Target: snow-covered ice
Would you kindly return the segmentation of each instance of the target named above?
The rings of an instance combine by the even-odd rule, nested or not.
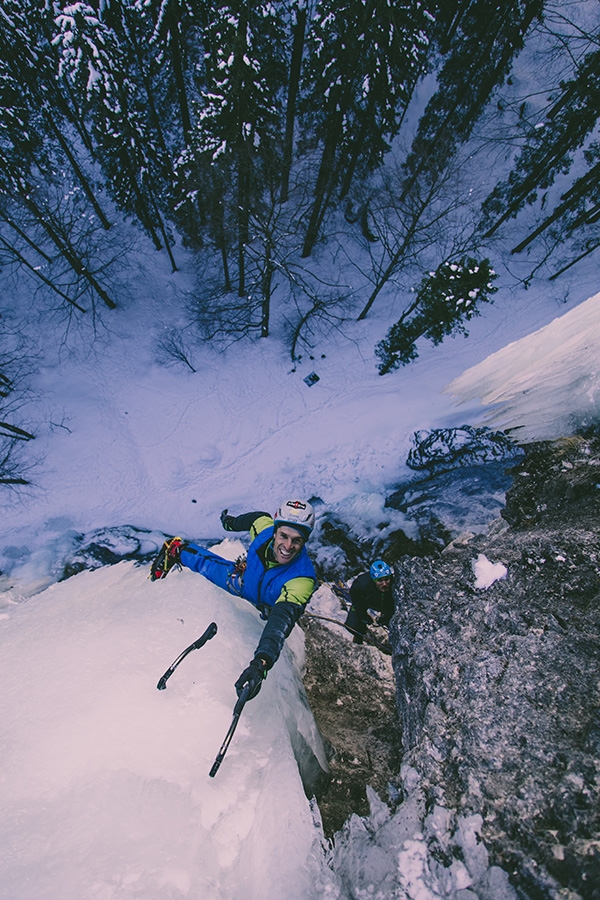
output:
[[[515,439],[522,443],[554,439],[598,422],[600,418],[600,292],[535,332],[502,348],[452,381],[446,389],[448,393],[465,401],[477,399],[490,408],[485,417],[486,423],[512,431]]]
[[[486,589],[498,580],[506,578],[508,571],[505,565],[500,562],[491,562],[484,554],[480,553],[474,561],[472,566],[475,577],[475,589]]]
[[[231,723],[239,666],[251,658],[263,625],[251,604],[230,596],[185,569],[153,584],[146,569],[127,562],[84,572],[21,603],[3,606],[0,623],[0,722],[0,802],[3,812],[0,828],[0,897],[4,900],[169,900],[180,898],[235,900],[288,898],[300,900],[325,896],[333,881],[320,850],[320,833],[302,786],[287,723],[291,717],[317,753],[322,753],[301,697],[302,637],[297,628],[257,698],[246,705],[227,753],[214,779],[208,773]],[[160,692],[156,687],[159,678],[181,651],[200,635],[212,620],[219,626],[215,638],[188,655]],[[232,553],[241,547],[227,542]]]

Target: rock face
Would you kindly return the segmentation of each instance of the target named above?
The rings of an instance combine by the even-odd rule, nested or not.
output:
[[[306,648],[306,668],[303,679],[312,711],[328,750],[330,775],[315,788],[325,836],[330,839],[351,814],[369,815],[367,785],[386,798],[389,783],[395,781],[400,768],[401,752],[401,738],[395,706],[395,682],[390,657],[367,645],[356,646],[342,633],[308,617],[303,622]]]
[[[402,763],[418,772],[429,808],[439,804],[461,816],[482,816],[481,836],[493,863],[507,872],[518,897],[599,900],[600,888],[600,439],[592,437],[531,446],[515,470],[502,518],[484,535],[455,540],[434,558],[404,558],[399,564],[397,610],[390,627],[404,755]]]

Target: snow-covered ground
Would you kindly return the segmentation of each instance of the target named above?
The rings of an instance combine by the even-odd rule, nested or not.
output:
[[[253,609],[185,571],[153,585],[144,569],[126,562],[55,582],[78,534],[130,524],[147,530],[148,552],[160,542],[162,532],[209,540],[222,538],[219,511],[273,510],[287,495],[318,498],[317,512],[338,511],[361,532],[379,527],[386,494],[406,475],[405,461],[413,431],[479,422],[486,413],[482,401],[501,399],[497,385],[519,378],[504,425],[519,421],[522,398],[529,427],[533,424],[529,387],[546,385],[545,358],[563,376],[553,395],[563,410],[571,405],[573,376],[598,408],[596,356],[574,335],[566,347],[578,366],[561,364],[563,324],[548,325],[569,309],[580,336],[598,321],[598,298],[585,304],[592,270],[560,291],[500,291],[493,306],[471,324],[471,339],[449,339],[439,349],[424,345],[417,363],[381,378],[372,349],[390,324],[383,311],[321,339],[295,367],[277,339],[238,342],[226,350],[189,343],[195,369],[166,367],[156,362],[156,338],[166,326],[184,327],[180,301],[194,286],[185,268],[171,276],[162,257],[154,255],[136,275],[135,294],[91,329],[67,340],[49,316],[36,323],[44,353],[24,425],[37,435],[27,449],[31,486],[17,492],[4,491],[0,539],[0,759],[0,900],[265,900],[349,896],[347,887],[328,866],[315,813],[304,794],[293,749],[296,733],[320,752],[299,680],[303,649],[298,628],[257,698],[247,705],[223,765],[214,780],[207,775],[230,723],[235,694],[232,684],[252,656],[262,625]],[[445,896],[426,879],[417,823],[409,836],[419,852],[377,850],[393,869],[403,864],[404,898]],[[160,674],[214,620],[219,628],[214,639],[186,659],[161,692],[155,689]],[[365,896],[372,896],[378,873],[377,854],[361,870]],[[473,390],[474,372],[456,380],[476,363],[486,368],[481,390]],[[449,383],[467,401],[460,406],[443,391]],[[385,510],[396,528],[403,525],[402,513]],[[238,555],[241,545],[226,540],[223,552]],[[320,380],[310,388],[302,379],[314,370]],[[463,872],[452,889],[467,886]],[[346,861],[359,851],[344,847]],[[582,381],[582,363],[592,378]],[[549,419],[544,393],[544,428]]]
[[[447,387],[447,393],[466,401],[479,400],[491,409],[484,418],[492,427],[509,429],[516,440],[523,443],[554,439],[600,421],[600,293],[592,297],[537,331],[508,345],[467,370]]]
[[[438,349],[423,341],[415,363],[381,378],[373,348],[390,324],[388,309],[375,310],[367,322],[352,322],[316,342],[313,349],[292,365],[287,348],[276,338],[233,343],[228,349],[196,344],[182,307],[195,285],[185,266],[172,276],[163,257],[150,256],[131,278],[132,300],[125,291],[121,306],[92,327],[84,321],[65,339],[60,321],[48,314],[27,325],[36,332],[42,356],[37,376],[30,380],[34,394],[18,422],[37,436],[24,450],[31,486],[15,492],[3,488],[4,515],[0,524],[0,569],[15,581],[35,581],[36,556],[49,541],[55,556],[61,535],[126,524],[198,538],[220,539],[219,512],[226,506],[234,512],[257,508],[274,509],[285,496],[318,497],[327,508],[368,524],[379,517],[386,492],[409,473],[404,465],[414,431],[483,421],[486,403],[502,399],[501,386],[511,384],[511,372],[529,380],[523,388],[548,379],[544,362],[549,361],[554,375],[550,403],[554,395],[563,322],[531,339],[538,355],[531,359],[518,341],[573,309],[579,331],[587,336],[598,319],[596,300],[576,311],[587,298],[591,274],[558,290],[506,288],[470,327],[470,338],[449,338]],[[167,327],[180,329],[196,370],[157,363],[156,341]],[[560,399],[570,407],[570,379],[577,377],[590,396],[598,389],[577,370],[560,369],[568,392]],[[585,340],[569,355],[582,369],[595,368],[595,343],[584,357]],[[303,379],[314,370],[321,380],[309,387]],[[548,342],[553,348],[552,358],[538,350]],[[454,397],[443,391],[451,381]]]

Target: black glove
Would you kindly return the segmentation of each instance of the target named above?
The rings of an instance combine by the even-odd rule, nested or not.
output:
[[[221,523],[225,531],[233,531],[234,517],[228,514],[228,510],[224,509],[221,513],[220,518]]]
[[[235,688],[239,699],[244,688],[248,685],[250,689],[247,699],[252,699],[258,695],[262,685],[262,681],[267,677],[268,665],[261,659],[256,657],[242,673],[235,683]]]

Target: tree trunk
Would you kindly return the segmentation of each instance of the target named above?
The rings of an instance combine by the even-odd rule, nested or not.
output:
[[[7,241],[0,237],[0,244],[4,246],[15,258],[18,262],[30,271],[33,275],[39,279],[61,297],[81,312],[85,313],[87,311],[68,296],[68,295],[54,285],[38,268],[31,265],[16,248],[12,247]]]
[[[335,154],[338,143],[341,126],[339,118],[334,123],[326,141],[323,152],[315,189],[315,198],[306,232],[301,257],[305,258],[310,256],[318,237],[321,224],[324,216],[334,187],[335,169]]]
[[[600,247],[600,240],[590,246],[582,253],[569,263],[564,266],[550,277],[549,280],[553,281],[570,268]]]
[[[353,147],[349,160],[346,167],[344,177],[340,189],[340,200],[344,199],[348,193],[352,184],[357,163],[366,138],[368,126],[368,119],[372,112],[372,102],[362,118],[359,134],[354,140]]]
[[[91,187],[88,180],[81,169],[70,148],[67,142],[50,114],[47,111],[45,118],[57,139],[72,167],[74,172],[99,219],[104,229],[109,230],[111,225],[99,204]]]
[[[280,199],[283,204],[287,201],[289,193],[289,179],[293,158],[294,129],[296,110],[296,103],[299,86],[306,25],[306,9],[297,9],[297,19],[293,32],[293,44],[291,60],[286,110],[285,133],[283,154]]]
[[[130,185],[137,201],[136,208],[136,213],[140,222],[150,236],[156,250],[162,250],[163,246],[158,236],[144,196],[139,185],[134,171],[128,164],[127,168]]]
[[[32,240],[27,235],[12,219],[0,210],[0,217],[36,252],[42,256],[48,263],[52,263],[52,258]]]
[[[246,160],[239,160],[238,165],[238,296],[242,297],[246,295],[245,274],[245,249],[248,242],[249,230],[249,220],[250,180]]]
[[[270,309],[273,271],[271,240],[267,240],[265,250],[265,261],[262,282],[262,305],[261,328],[261,337],[269,337],[269,331]]]
[[[158,222],[161,233],[163,237],[164,246],[172,266],[172,271],[174,272],[178,271],[178,269],[172,252],[169,239],[166,230],[163,218],[158,208],[154,195],[150,191],[150,201],[154,210],[154,214]]]
[[[182,127],[186,146],[189,145],[191,133],[191,122],[185,82],[179,30],[180,18],[180,9],[178,0],[170,0],[168,11],[168,27],[170,39],[169,44],[181,117]]]
[[[31,440],[36,439],[34,435],[14,425],[4,422],[0,422],[0,428],[5,429],[8,433],[2,436],[13,438],[15,440]]]
[[[98,282],[93,274],[86,267],[68,238],[60,234],[53,224],[49,215],[40,210],[30,196],[22,196],[22,200],[55,245],[78,276],[85,279],[106,305],[109,309],[115,309],[116,305]]]

